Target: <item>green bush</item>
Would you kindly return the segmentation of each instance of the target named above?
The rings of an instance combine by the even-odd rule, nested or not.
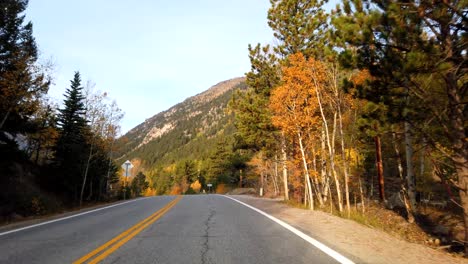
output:
[[[188,189],[184,194],[185,195],[191,195],[196,194],[198,193],[194,191],[196,190],[193,190],[190,186]]]

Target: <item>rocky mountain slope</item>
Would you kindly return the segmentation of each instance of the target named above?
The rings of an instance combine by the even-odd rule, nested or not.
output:
[[[245,89],[245,78],[235,78],[218,83],[204,92],[189,98],[167,110],[153,116],[131,130],[118,140],[119,151],[116,156],[121,160],[138,158],[148,169],[157,165],[167,164],[182,159],[198,159],[206,157],[209,151],[219,139],[234,133],[233,116],[227,112],[227,106],[235,89]]]

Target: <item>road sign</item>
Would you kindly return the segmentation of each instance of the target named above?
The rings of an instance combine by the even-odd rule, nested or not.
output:
[[[132,169],[134,167],[132,163],[128,160],[126,161],[120,166],[125,170],[124,175],[126,177],[132,176],[130,174],[130,169]]]
[[[123,169],[128,169],[126,168],[130,169],[134,167],[132,163],[128,160],[124,162],[121,166]]]
[[[207,187],[212,187],[212,185],[213,184],[209,183],[208,182]]]

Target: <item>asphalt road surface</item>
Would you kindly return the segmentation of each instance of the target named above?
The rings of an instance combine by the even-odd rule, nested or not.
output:
[[[161,196],[129,201],[109,208],[105,208],[38,226],[31,226],[24,229],[0,233],[0,263],[166,263],[259,263],[339,263],[339,261],[271,219],[227,197],[219,195],[194,195],[192,196]]]

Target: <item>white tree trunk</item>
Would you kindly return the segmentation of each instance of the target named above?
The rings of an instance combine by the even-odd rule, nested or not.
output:
[[[347,209],[348,219],[350,216],[350,205],[349,190],[349,186],[348,182],[349,180],[348,171],[347,160],[345,152],[344,137],[342,122],[341,106],[339,104],[338,106],[339,126],[341,142],[342,155],[343,163],[343,167],[345,186],[346,207]]]
[[[275,154],[274,171],[274,179],[273,177],[274,189],[275,195],[276,197],[279,193],[278,180],[278,162],[277,155]]]
[[[312,144],[313,165],[314,167],[315,177],[312,177],[313,185],[313,192],[314,190],[320,207],[323,207],[324,203],[322,197],[322,195],[320,191],[320,186],[317,175],[317,168],[316,153],[314,145]]]
[[[305,152],[302,140],[302,136],[300,132],[297,133],[303,163],[305,174],[305,191],[306,189],[305,201],[309,200],[310,209],[313,210],[314,208],[313,198],[312,194],[312,190],[311,186],[310,179],[309,171],[305,155]]]
[[[314,85],[321,115],[324,127],[325,127],[326,140],[329,152],[330,166],[335,182],[337,192],[337,196],[338,200],[337,202],[339,207],[339,211],[342,212],[343,210],[341,194],[341,190],[339,180],[335,169],[334,156],[334,151],[332,148],[329,132],[328,124],[325,115],[321,100],[320,94],[318,89],[318,85],[316,82],[315,85]],[[336,118],[336,113],[335,116]]]
[[[88,171],[89,171],[90,162],[92,158],[93,144],[91,144],[90,150],[86,165],[84,174],[83,179],[80,195],[79,205],[80,207],[82,206],[83,198],[84,191],[86,183]]]
[[[287,162],[287,158],[286,145],[284,133],[282,133],[281,151],[282,153],[282,166],[283,174],[284,194],[284,200],[289,200],[289,196],[288,179]]]
[[[401,185],[401,190],[404,201],[405,208],[407,212],[408,217],[408,221],[409,223],[413,223],[415,221],[414,214],[413,210],[411,206],[408,202],[409,199],[407,190],[404,183],[404,179],[402,161],[400,151],[397,140],[395,131],[392,134],[393,140],[393,144],[397,159],[398,170],[399,172],[399,176],[402,182]]]
[[[410,126],[409,122],[405,121],[404,125],[405,129],[405,140],[406,160],[407,174],[406,178],[408,187],[408,194],[411,207],[413,211],[416,209],[417,204],[416,204],[415,181],[414,169],[413,164],[413,159],[412,161],[413,156],[412,135],[411,136]]]
[[[322,126],[321,133],[321,139],[320,137],[321,143],[321,154],[320,152],[321,160],[321,177],[322,193],[324,202],[326,202],[328,197],[329,190],[328,186],[329,182],[329,177],[330,177],[327,173],[326,151],[325,134],[325,130]]]

